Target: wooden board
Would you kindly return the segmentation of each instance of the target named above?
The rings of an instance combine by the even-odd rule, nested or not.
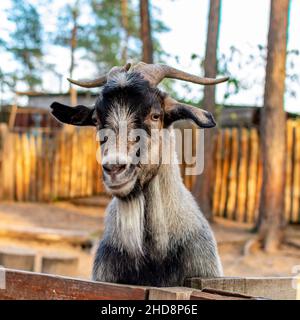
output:
[[[249,168],[248,178],[247,185],[248,183],[247,189],[247,193],[246,214],[246,221],[253,223],[255,222],[255,205],[257,186],[257,179],[259,162],[259,151],[258,134],[256,129],[252,128],[250,131],[250,140],[249,145],[250,150],[249,163],[248,169]]]
[[[230,219],[234,219],[234,217],[236,210],[236,201],[238,192],[237,187],[238,160],[239,154],[238,145],[239,147],[238,140],[238,130],[237,128],[233,128],[231,133],[232,137],[231,146],[231,159],[229,177],[228,195],[227,210],[226,209],[227,214],[226,217]]]
[[[225,277],[223,278],[206,279],[200,278],[192,278],[187,280],[185,285],[189,287],[202,290],[206,288],[212,289],[223,290],[242,294],[251,296],[262,297],[272,299],[288,300],[290,299],[295,300],[297,297],[297,290],[291,287],[295,280],[293,277],[264,277],[258,278],[254,277],[238,278]],[[298,292],[300,288],[298,284]]]
[[[144,287],[139,287],[96,282],[90,281],[86,281],[58,276],[54,276],[35,273],[12,270],[5,270],[6,288],[5,290],[0,289],[0,299],[21,300],[25,299],[36,300],[52,300],[56,299],[61,300],[146,300],[148,293],[148,289]]]
[[[248,131],[245,127],[241,129],[240,142],[241,146],[240,147],[240,154],[238,174],[238,192],[236,218],[237,221],[242,222],[246,220],[246,212],[247,190],[248,168]]]

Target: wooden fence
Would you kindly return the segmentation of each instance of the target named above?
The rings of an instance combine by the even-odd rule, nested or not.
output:
[[[257,128],[225,128],[220,131],[217,137],[215,157],[216,164],[214,190],[213,195],[213,211],[214,215],[243,222],[254,222],[257,216],[260,198],[260,193],[262,181],[262,167],[259,142],[259,134]],[[300,120],[287,120],[287,135],[286,174],[287,172],[285,195],[285,217],[288,222],[300,223]]]
[[[26,132],[10,132],[5,125],[0,125],[0,199],[23,201],[48,201],[93,195],[105,192],[101,180],[101,170],[96,158],[97,145],[94,130],[89,128],[72,129],[66,126],[63,130],[33,130]],[[225,128],[220,130],[216,138],[215,155],[216,165],[213,198],[213,209],[214,215],[239,221],[254,222],[257,216],[262,178],[262,169],[259,144],[259,134],[257,128]],[[286,219],[291,222],[300,222],[300,120],[287,120],[287,159],[286,163],[287,179],[285,194],[286,205],[285,210]],[[184,181],[187,187],[191,189],[196,176],[184,176]]]
[[[93,195],[104,191],[101,179],[101,174],[100,167],[97,163],[96,158],[97,145],[95,135],[95,131],[87,128],[75,129],[68,128],[54,131],[34,130],[26,132],[9,132],[3,124],[0,128],[0,174],[1,178],[0,193],[0,199],[14,200],[19,201],[47,201]]]

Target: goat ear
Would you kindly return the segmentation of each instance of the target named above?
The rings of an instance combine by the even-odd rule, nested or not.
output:
[[[166,126],[170,126],[174,122],[180,120],[191,120],[197,125],[201,128],[210,128],[215,127],[216,123],[212,114],[202,109],[186,104],[181,103],[172,98],[168,96],[164,100],[164,109],[165,111],[164,122]]]
[[[82,105],[79,105],[75,107],[71,107],[58,103],[59,102],[55,102],[49,107],[53,110],[51,112],[54,117],[61,122],[68,124],[79,126],[95,126],[95,122],[93,119],[93,115],[95,110],[93,107],[93,109],[86,107]]]

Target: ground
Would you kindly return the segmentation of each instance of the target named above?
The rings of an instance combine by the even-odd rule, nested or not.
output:
[[[0,247],[18,247],[26,249],[33,249],[40,252],[53,252],[68,255],[76,255],[79,259],[79,271],[77,276],[81,278],[90,278],[93,255],[97,241],[101,234],[103,229],[104,213],[104,204],[100,206],[90,205],[94,203],[87,203],[83,206],[76,205],[68,202],[59,202],[51,204],[23,203],[1,203],[0,205],[0,235],[2,229],[8,230],[16,228],[34,229],[43,230],[43,228],[59,230],[70,230],[84,232],[92,235],[95,239],[91,254],[88,250],[81,250],[78,246],[74,246],[64,242],[49,243],[32,239],[19,239],[14,235],[13,237],[5,236],[0,236]],[[251,231],[252,225],[237,223],[218,218],[212,226],[217,240],[225,275],[228,276],[291,276],[295,266],[300,265],[300,249],[290,246],[283,246],[278,253],[270,254],[265,254],[258,250],[254,252],[248,252],[245,255],[245,244],[255,236]],[[299,244],[300,234],[300,226],[290,226],[287,233],[289,240]]]

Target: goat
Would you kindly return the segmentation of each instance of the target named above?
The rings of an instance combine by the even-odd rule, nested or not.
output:
[[[160,161],[154,164],[132,163],[133,155],[137,152],[135,148],[136,140],[127,141],[128,158],[121,151],[113,151],[111,144],[104,140],[101,144],[102,163],[104,185],[113,198],[107,209],[104,235],[97,250],[93,270],[93,280],[138,285],[165,286],[174,286],[183,285],[185,277],[218,277],[222,275],[222,268],[212,230],[193,197],[183,183],[177,163],[164,164]],[[53,116],[64,123],[80,126],[95,125],[98,131],[104,128],[112,130],[118,137],[121,122],[125,121],[129,134],[136,128],[146,129],[146,140],[142,143],[148,149],[151,136],[151,130],[167,128],[174,147],[174,137],[172,125],[177,120],[186,119],[193,120],[200,128],[209,128],[215,126],[215,122],[210,112],[178,102],[156,87],[165,78],[174,78],[201,84],[216,84],[227,80],[227,78],[215,79],[201,78],[162,64],[146,64],[141,62],[133,66],[127,64],[123,67],[115,67],[107,74],[95,80],[79,81],[68,79],[72,83],[88,88],[104,86],[92,109],[84,106],[71,107],[55,102],[51,105]],[[171,148],[171,158],[176,159],[175,148]],[[161,152],[161,140],[157,139],[157,143]]]

